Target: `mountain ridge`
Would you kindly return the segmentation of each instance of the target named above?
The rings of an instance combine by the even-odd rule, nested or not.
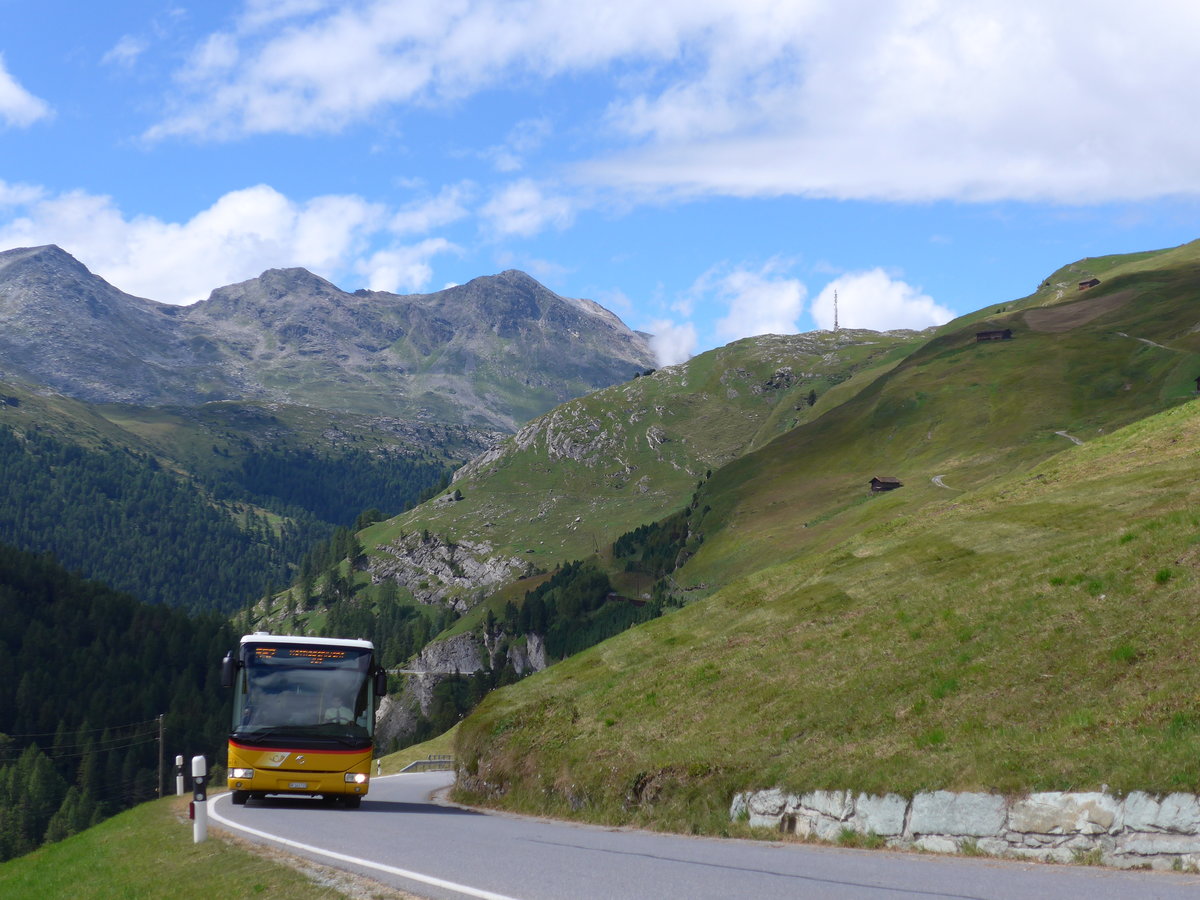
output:
[[[623,380],[655,363],[647,340],[595,302],[561,297],[521,271],[509,270],[430,294],[403,295],[363,290],[349,293],[303,268],[268,269],[256,278],[214,289],[207,299],[182,308],[126,294],[93,273],[57,245],[0,251],[0,364],[8,374],[89,402],[119,402],[150,406],[191,405],[218,400],[282,402],[513,431],[523,422],[565,400]]]

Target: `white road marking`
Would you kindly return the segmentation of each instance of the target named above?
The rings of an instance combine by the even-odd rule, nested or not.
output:
[[[295,849],[354,865],[372,869],[433,886],[450,890],[482,900],[517,900],[509,896],[456,883],[433,876],[407,870],[294,841],[237,823],[220,815],[214,804],[229,794],[221,794],[213,800],[209,813],[210,818],[229,828],[249,834]]]

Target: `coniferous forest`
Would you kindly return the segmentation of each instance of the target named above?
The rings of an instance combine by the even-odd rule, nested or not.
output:
[[[229,623],[215,614],[192,615],[160,605],[152,606],[66,571],[49,557],[0,546],[0,682],[8,687],[0,693],[0,861],[30,851],[45,841],[61,839],[127,807],[158,796],[160,714],[165,760],[164,779],[174,790],[173,763],[175,755],[217,757],[228,728],[228,692],[220,687],[219,660],[237,642]]]
[[[234,611],[275,586],[289,583],[293,567],[314,544],[352,521],[368,505],[392,514],[404,510],[444,481],[446,464],[403,457],[376,457],[357,451],[321,455],[311,452],[251,451],[232,474],[218,474],[215,469],[195,480],[165,469],[154,458],[122,449],[92,450],[31,430],[22,433],[0,426],[0,467],[6,486],[0,493],[0,541],[32,552],[51,552],[63,565],[149,602],[202,610]]]

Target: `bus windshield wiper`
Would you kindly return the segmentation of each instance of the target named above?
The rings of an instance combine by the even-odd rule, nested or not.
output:
[[[293,740],[300,739],[307,741],[335,743],[357,749],[370,739],[346,734],[334,734],[300,726],[278,726],[255,730],[234,731],[235,739],[257,743],[276,738],[285,737]]]
[[[298,736],[295,726],[277,726],[258,729],[240,729],[233,732],[239,739],[248,740],[256,740],[270,737],[287,736],[293,737]]]

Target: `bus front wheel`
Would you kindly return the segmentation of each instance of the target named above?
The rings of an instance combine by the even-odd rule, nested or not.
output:
[[[249,792],[241,790],[234,790],[232,793],[231,800],[234,805],[244,805],[248,798]]]
[[[347,795],[342,797],[342,803],[349,809],[356,809],[360,807],[362,799],[362,797],[358,795]]]

